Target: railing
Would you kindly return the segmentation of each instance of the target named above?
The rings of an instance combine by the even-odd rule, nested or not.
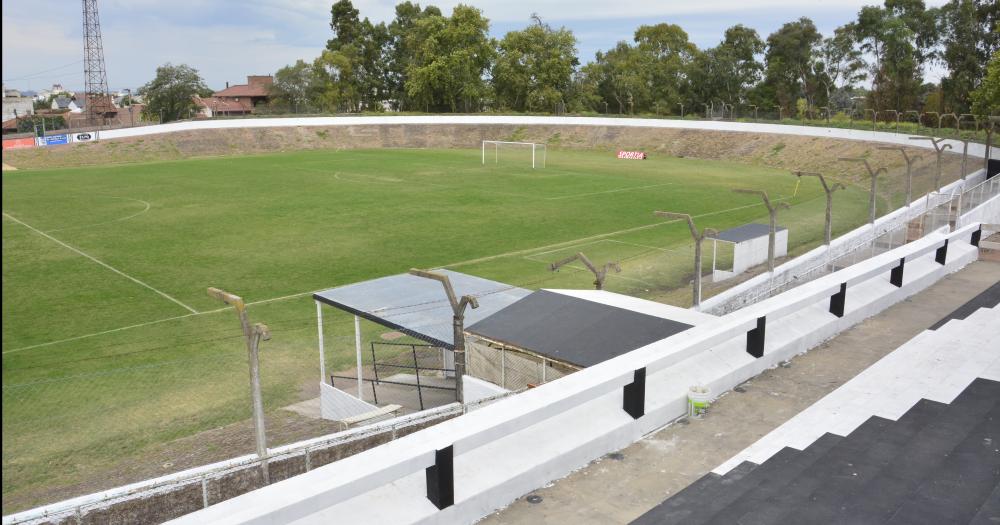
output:
[[[876,220],[875,225],[864,225],[834,240],[831,245],[819,247],[777,267],[774,272],[758,275],[702,302],[702,311],[718,315],[727,314],[840,269],[902,245],[916,237],[923,236],[946,227],[951,228],[961,224],[960,214],[973,208],[961,204],[962,200],[978,205],[995,195],[1000,188],[997,177],[976,183],[985,176],[985,170],[978,170],[964,179],[949,184],[942,192],[933,192]]]
[[[289,522],[353,498],[404,477],[426,471],[428,498],[441,510],[454,504],[453,462],[455,457],[559,415],[620,389],[623,393],[623,410],[636,420],[645,414],[645,378],[726,341],[746,335],[747,353],[758,358],[763,355],[765,326],[770,322],[795,313],[819,301],[828,301],[830,314],[843,317],[846,295],[853,286],[890,271],[892,285],[902,288],[906,263],[934,252],[936,262],[942,266],[947,262],[949,243],[964,241],[977,246],[982,231],[978,222],[951,233],[929,236],[806,284],[789,293],[767,299],[739,311],[568,376],[556,382],[544,385],[482,410],[422,431],[419,439],[396,441],[382,446],[374,453],[349,457],[336,463],[336,474],[321,477],[305,475],[282,482],[283,497],[270,499],[261,494],[257,505],[243,506],[225,504],[191,516],[188,521],[211,520],[230,523],[258,523]]]

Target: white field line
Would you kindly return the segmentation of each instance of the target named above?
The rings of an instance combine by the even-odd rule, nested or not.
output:
[[[657,227],[680,221],[664,221],[664,222],[636,227],[538,247],[479,258],[441,266],[439,268],[448,268],[484,262],[500,258],[533,254],[538,250],[558,247],[564,248],[582,246],[585,241],[599,241],[606,237]],[[79,340],[160,323],[189,317],[216,313],[228,310],[228,307],[219,309],[197,312],[185,315],[162,319],[74,337],[32,345],[4,351],[1,354],[12,353]],[[315,293],[315,291],[310,291],[245,303],[249,305],[262,304],[295,298]],[[763,206],[762,202],[723,210],[696,215],[695,218],[705,217],[757,206]],[[788,200],[787,198],[782,198],[775,201]],[[551,253],[559,249],[539,254]],[[13,220],[20,222],[16,219],[9,217]]]
[[[560,200],[581,197],[608,194],[629,191],[642,189],[646,189],[666,186],[678,184],[671,181],[671,183],[665,183],[641,186],[636,186],[596,192],[584,193],[545,198],[545,200]]]
[[[635,282],[652,287],[652,284],[637,278],[629,277],[612,272],[608,272],[605,277],[627,280]],[[591,273],[587,268],[571,264],[570,264],[563,267],[585,273]],[[523,259],[535,262],[546,263],[546,264],[550,261],[546,261],[532,258],[532,256],[527,256]]]
[[[486,262],[501,258],[534,254],[539,250],[554,249],[556,250],[579,246],[588,241],[600,240],[609,237],[663,226],[680,222],[680,220],[669,220],[661,222],[634,227],[616,231],[594,235],[577,239],[541,246],[472,259],[439,266],[441,268],[453,268]],[[763,203],[755,203],[696,215],[692,218],[700,218],[717,215],[759,206],[763,208]],[[789,197],[774,199],[775,202],[789,200]]]
[[[64,339],[46,342],[4,351],[2,353],[4,355],[62,343],[75,341],[126,330],[148,326],[165,322],[183,319],[185,318],[217,313],[227,311],[231,309],[230,307],[216,308],[218,309],[204,311],[146,322],[118,328],[73,337]],[[246,303],[246,306],[262,304],[294,298],[309,295],[316,292],[310,291]]]
[[[3,216],[56,243],[104,267],[109,270],[138,284],[150,290],[193,313],[198,313],[198,311],[175,298],[136,278],[129,275],[66,243],[12,216],[6,212],[3,212]]]
[[[144,205],[144,209],[136,213],[123,217],[102,222],[84,225],[74,226],[49,230],[45,231],[48,233],[84,228],[88,228],[119,222],[125,221],[143,214],[149,211],[151,207],[150,203],[144,200],[124,197],[110,197],[112,198],[124,200],[128,200],[141,203]]]

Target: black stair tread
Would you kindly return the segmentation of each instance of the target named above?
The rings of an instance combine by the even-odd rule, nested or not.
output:
[[[882,523],[892,517],[896,510],[944,460],[950,452],[962,443],[967,435],[977,427],[996,404],[996,399],[979,398],[980,391],[963,392],[948,409],[933,421],[910,438],[904,447],[900,449],[898,457],[906,460],[895,461],[883,467],[880,472],[853,494],[857,496],[844,503],[834,522],[847,524]]]
[[[993,491],[970,522],[970,525],[995,525],[1000,522],[1000,484],[997,484]]]
[[[750,462],[742,462],[723,476],[710,472],[676,494],[645,513],[631,523],[635,525],[654,525],[670,523],[688,523],[688,518],[703,502],[710,501],[726,491],[755,469],[757,465]]]
[[[855,466],[855,458],[859,453],[858,443],[865,443],[872,447],[872,436],[882,439],[880,449],[889,449],[907,442],[904,436],[917,431],[933,421],[948,408],[948,405],[931,401],[921,400],[895,422],[882,430],[870,424],[861,426],[792,478],[762,497],[753,499],[753,505],[740,508],[745,512],[737,520],[742,524],[786,523],[782,516],[796,509],[819,487],[823,485],[827,478],[846,471]],[[870,476],[875,473],[866,470],[865,474]],[[846,473],[850,475],[858,472],[854,470]]]
[[[989,288],[944,317],[929,328],[931,330],[935,330],[953,319],[965,319],[973,313],[982,308],[991,308],[997,306],[1000,301],[1000,282],[993,285]]]
[[[737,519],[751,509],[755,508],[757,503],[773,495],[794,478],[833,447],[845,438],[828,433],[822,436],[803,450],[797,452],[792,460],[780,465],[780,468],[771,471],[760,484],[744,494],[710,519],[707,523],[735,523]],[[773,458],[766,461],[760,468],[766,468]]]
[[[964,440],[950,452],[947,456],[903,503],[888,523],[893,524],[928,523],[968,523],[980,509],[1000,480],[1000,453],[998,449],[1000,441],[1000,407],[995,406],[974,429],[968,432]]]
[[[789,489],[762,502],[761,508],[741,518],[740,523],[791,523],[786,519],[791,513],[812,514],[822,514],[827,521],[843,515],[850,509],[850,505],[837,506],[836,517],[813,503],[812,495],[822,490],[829,480],[838,476],[860,477],[867,479],[877,478],[884,468],[878,465],[858,463],[860,455],[846,438],[843,443],[834,448],[789,483]],[[941,435],[940,428],[950,428],[951,421],[966,422],[966,433],[973,425],[971,420],[989,410],[991,401],[978,398],[979,391],[963,397],[963,403],[959,408],[932,401],[922,400],[915,405],[884,433],[874,452],[876,454],[905,457],[906,449],[900,446],[913,440],[914,436],[924,433],[933,428],[938,428],[937,439],[944,442],[943,451],[951,450],[964,436],[965,432],[958,436],[951,434]],[[828,500],[841,501],[849,497],[850,493],[862,490],[870,494],[867,489],[840,478],[836,488],[839,492],[829,495]],[[885,468],[901,463],[909,463],[904,461],[888,464]],[[873,498],[860,498],[866,502]]]

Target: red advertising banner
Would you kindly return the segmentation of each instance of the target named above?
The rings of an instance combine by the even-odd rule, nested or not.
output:
[[[647,159],[646,153],[641,151],[628,151],[620,150],[617,154],[617,159],[643,160]]]
[[[27,137],[23,138],[2,139],[2,150],[13,149],[32,148],[36,146],[34,137]]]

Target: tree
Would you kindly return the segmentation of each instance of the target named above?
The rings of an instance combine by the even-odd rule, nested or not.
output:
[[[519,111],[550,111],[558,104],[565,102],[564,94],[569,90],[575,69],[579,62],[576,55],[576,39],[570,30],[563,28],[555,30],[535,16],[532,24],[523,30],[508,32],[499,43],[498,56],[492,74],[494,92],[500,105]]]
[[[723,42],[708,52],[707,57],[711,63],[709,69],[718,77],[717,86],[718,96],[728,103],[734,105],[744,101],[749,90],[759,81],[763,66],[757,61],[756,56],[764,53],[765,45],[755,30],[739,24],[726,30]]]
[[[194,96],[211,96],[212,92],[206,85],[196,69],[184,64],[174,65],[167,63],[157,68],[155,78],[140,88],[139,92],[147,104],[145,110],[149,117],[154,119],[162,116],[164,122],[176,120],[189,117],[195,111]]]
[[[863,70],[864,66],[860,51],[856,48],[850,27],[844,26],[835,29],[833,36],[823,40],[816,52],[818,60],[816,68],[821,83],[826,93],[827,104],[831,106],[844,107],[850,105],[850,94],[855,84],[864,78]]]
[[[773,87],[773,92],[777,103],[787,110],[794,108],[800,96],[805,99],[808,113],[816,104],[815,96],[820,80],[821,73],[817,72],[817,58],[814,54],[814,50],[823,39],[811,19],[803,17],[796,21],[787,23],[768,37],[766,58],[766,82]]]
[[[981,84],[971,95],[972,103],[972,112],[979,115],[996,115],[1000,114],[1000,50],[993,53],[993,56],[987,66],[985,75]]]
[[[411,101],[406,92],[407,71],[413,61],[414,53],[412,46],[416,41],[408,36],[413,31],[418,20],[433,16],[442,17],[441,10],[434,6],[428,6],[421,10],[420,5],[406,0],[395,7],[395,17],[388,27],[388,39],[386,57],[386,85],[389,99],[397,110],[410,109]]]
[[[940,8],[939,23],[938,27],[942,42],[941,58],[948,71],[941,81],[945,103],[957,112],[967,112],[971,106],[970,94],[982,82],[985,71],[983,65],[989,61],[991,56],[1000,46],[1000,28],[997,23],[1000,18],[1000,8],[995,0],[952,0]]]
[[[410,41],[407,45],[413,52],[412,61],[408,64],[405,84],[407,95],[420,107],[427,110],[470,111],[480,109],[480,103],[489,90],[483,76],[490,69],[495,53],[494,43],[488,36],[489,22],[479,9],[460,4],[453,9],[452,16],[447,18],[439,15],[426,16],[417,21],[409,35]]]
[[[683,86],[687,78],[687,71],[698,51],[695,45],[688,40],[688,35],[680,26],[662,23],[655,25],[643,25],[636,30],[634,39],[639,52],[648,62],[649,76],[647,80],[650,84],[649,91],[654,104],[661,105],[667,113],[672,113],[683,100]]]
[[[312,69],[309,64],[300,59],[293,65],[283,67],[276,72],[270,90],[272,104],[292,109],[297,111],[299,107],[308,105],[310,96],[310,87],[314,77]]]

